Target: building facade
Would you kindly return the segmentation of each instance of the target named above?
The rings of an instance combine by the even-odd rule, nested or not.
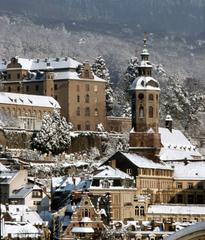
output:
[[[49,59],[34,59],[12,58],[10,63],[3,65],[1,72],[1,80],[3,87],[3,91],[8,92],[20,93],[36,95],[42,95],[54,97],[59,103],[61,107],[61,113],[68,121],[72,122],[74,126],[74,130],[89,130],[93,131],[97,129],[97,125],[101,123],[106,126],[105,94],[105,80],[99,78],[92,73],[91,66],[87,63],[83,64],[67,57],[63,58]]]

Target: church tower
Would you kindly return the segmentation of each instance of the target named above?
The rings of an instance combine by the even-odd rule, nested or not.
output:
[[[152,65],[149,60],[149,53],[147,49],[147,40],[145,34],[144,41],[144,47],[141,53],[141,59],[138,68],[138,76],[133,82],[130,89],[131,100],[132,116],[132,130],[130,133],[130,150],[144,156],[157,161],[161,145],[160,135],[158,130],[159,126],[159,101],[160,87],[158,81],[152,77]]]

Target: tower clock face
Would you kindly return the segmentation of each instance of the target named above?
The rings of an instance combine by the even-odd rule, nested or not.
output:
[[[142,100],[144,99],[144,94],[140,93],[138,96],[139,99]]]

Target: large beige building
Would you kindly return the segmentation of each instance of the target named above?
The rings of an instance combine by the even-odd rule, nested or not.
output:
[[[106,123],[105,96],[105,80],[101,79],[94,75],[88,62],[83,64],[75,60],[68,57],[52,59],[26,59],[14,57],[9,63],[4,62],[4,63],[0,65],[1,69],[1,80],[3,91],[8,92],[20,93],[38,95],[44,95],[54,97],[59,103],[61,107],[61,114],[69,121],[73,123],[75,130],[96,130],[97,124],[102,123],[105,127]]]

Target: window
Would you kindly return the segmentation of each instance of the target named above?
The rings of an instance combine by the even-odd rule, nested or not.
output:
[[[87,107],[85,109],[85,116],[90,116],[90,109],[91,108]]]
[[[42,197],[42,191],[37,190],[33,190],[32,195],[32,197],[37,198]]]
[[[81,96],[77,95],[77,100],[78,104],[80,101],[80,97]]]
[[[8,79],[11,79],[11,74],[8,74]]]
[[[182,189],[182,183],[181,182],[177,182],[176,185],[177,190],[178,189]]]
[[[153,118],[153,111],[154,113],[153,108],[151,105],[149,108],[149,118]]]
[[[141,106],[140,105],[139,112],[139,118],[144,118],[144,108]]]
[[[98,86],[96,85],[94,85],[94,92],[97,92],[98,90]]]
[[[26,90],[28,93],[29,89],[29,86],[26,86]]]
[[[17,79],[20,79],[20,73],[17,74]]]
[[[20,92],[20,86],[17,87],[17,92]]]
[[[97,116],[98,116],[98,110],[99,109],[95,108],[94,115]]]
[[[177,197],[177,203],[183,203],[183,196],[180,194],[178,194]]]
[[[35,88],[36,91],[39,91],[39,85],[36,85]]]
[[[40,201],[33,201],[33,204],[36,205],[40,205]]]
[[[188,183],[188,189],[193,189],[193,183]]]
[[[197,202],[195,203],[199,204],[203,204],[204,203],[204,199],[203,195],[197,195],[197,199],[196,200]]]
[[[137,205],[135,208],[135,216],[139,216],[139,207]]]
[[[108,180],[104,180],[102,183],[102,187],[105,188],[109,188],[110,186],[110,182]]]
[[[194,202],[194,195],[188,195],[187,201],[188,199],[188,204],[193,204]]]
[[[144,206],[141,206],[140,209],[140,216],[144,216],[145,214],[144,210]]]
[[[154,99],[153,94],[149,94],[149,98],[147,98],[151,101],[155,100]]]
[[[90,102],[90,98],[88,94],[85,96],[85,103],[89,103]]]
[[[89,84],[86,84],[85,86],[85,90],[88,91],[90,90],[90,88]]]
[[[79,123],[77,126],[77,130],[81,130],[81,125]]]
[[[82,217],[90,217],[90,210],[86,208],[87,209],[82,209]]]
[[[9,85],[8,90],[8,92],[11,92],[11,87]]]
[[[132,174],[132,169],[128,168],[127,170],[126,168],[126,173],[130,175]]]
[[[54,90],[57,90],[58,88],[57,84],[54,84]]]
[[[144,99],[144,94],[140,93],[138,96],[139,99],[142,100]]]
[[[76,114],[78,116],[80,116],[80,107],[77,107]]]

